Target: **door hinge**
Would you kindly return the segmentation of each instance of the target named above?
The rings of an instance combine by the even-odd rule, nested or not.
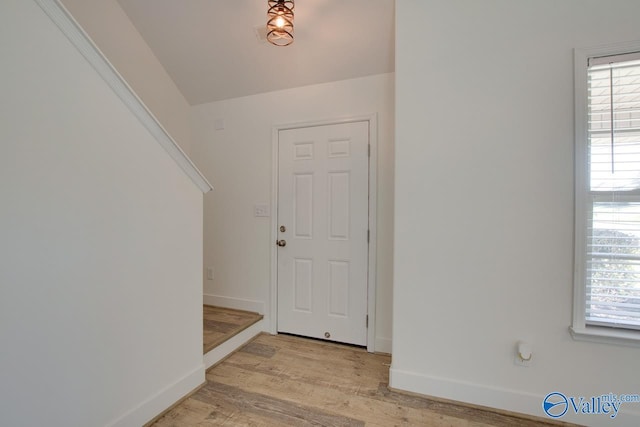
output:
[[[367,233],[367,243],[371,242],[370,241],[370,231],[368,228]]]
[[[371,157],[371,146],[369,143],[368,148],[368,157]]]
[[[366,328],[368,328],[369,322],[369,317],[370,316],[366,315]]]

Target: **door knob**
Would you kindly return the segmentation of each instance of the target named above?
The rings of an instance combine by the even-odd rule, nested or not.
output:
[[[278,240],[277,243],[278,246],[282,247],[286,246],[286,240],[282,239],[283,240]]]

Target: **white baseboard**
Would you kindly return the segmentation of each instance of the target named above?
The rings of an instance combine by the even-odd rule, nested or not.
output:
[[[534,416],[550,420],[554,419],[547,416],[542,409],[542,402],[547,394],[535,394],[461,381],[435,377],[401,370],[391,367],[389,384],[391,388],[414,393],[507,411]],[[617,416],[613,419],[606,415],[592,415],[576,414],[569,411],[562,417],[555,420],[591,426],[623,426],[640,425],[640,403],[627,403],[622,405]],[[559,390],[548,390],[552,392]]]
[[[265,315],[265,303],[261,301],[256,301],[208,294],[203,294],[203,301],[205,305],[210,305],[247,311],[255,312]]]
[[[174,383],[161,390],[140,404],[107,425],[109,427],[140,427],[161,413],[197,388],[205,382],[205,370],[226,357],[259,334],[265,330],[265,321],[261,320],[215,348],[204,356],[202,365]]]
[[[204,355],[205,370],[222,360],[259,334],[264,331],[266,324],[263,320],[257,322],[233,337],[219,345]]]
[[[204,383],[205,379],[205,370],[204,363],[174,383],[162,389],[138,405],[107,425],[109,427],[140,427],[151,420]]]
[[[388,338],[378,337],[376,337],[375,342],[375,352],[383,353],[392,354],[392,340]]]

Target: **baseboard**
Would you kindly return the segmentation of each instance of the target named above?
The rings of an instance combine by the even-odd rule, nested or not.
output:
[[[542,402],[547,394],[536,394],[461,381],[429,376],[417,373],[400,370],[393,367],[390,370],[389,384],[391,388],[403,391],[480,406],[537,417],[549,421],[560,421],[592,426],[621,426],[640,425],[640,413],[636,411],[640,408],[640,403],[627,403],[622,405],[615,419],[611,419],[608,415],[594,415],[576,414],[569,410],[563,417],[554,419],[547,416],[542,409]],[[553,392],[558,390],[548,390]]]
[[[265,303],[260,301],[256,301],[208,294],[203,294],[203,304],[208,305],[217,306],[221,307],[247,311],[255,312],[265,315]]]
[[[138,427],[143,425],[187,395],[204,383],[205,379],[205,370],[204,363],[179,380],[159,391],[138,405],[107,425],[109,427]]]
[[[392,354],[392,340],[387,338],[377,337],[376,336],[375,343],[375,352],[378,353],[383,353]]]
[[[222,343],[204,355],[204,359],[205,369],[207,369],[221,361],[252,339],[264,331],[266,327],[264,319],[257,322],[226,341]]]

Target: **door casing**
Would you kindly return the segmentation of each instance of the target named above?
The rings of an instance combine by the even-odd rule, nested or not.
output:
[[[277,335],[277,291],[278,253],[276,243],[278,222],[278,177],[279,131],[284,130],[364,121],[368,122],[370,151],[369,160],[369,189],[368,216],[369,228],[368,261],[367,302],[368,328],[367,333],[367,352],[375,352],[376,286],[377,271],[376,267],[377,217],[377,114],[372,114],[342,118],[274,125],[272,129],[272,172],[271,215],[270,251],[271,265],[269,315],[270,321],[269,332]]]

